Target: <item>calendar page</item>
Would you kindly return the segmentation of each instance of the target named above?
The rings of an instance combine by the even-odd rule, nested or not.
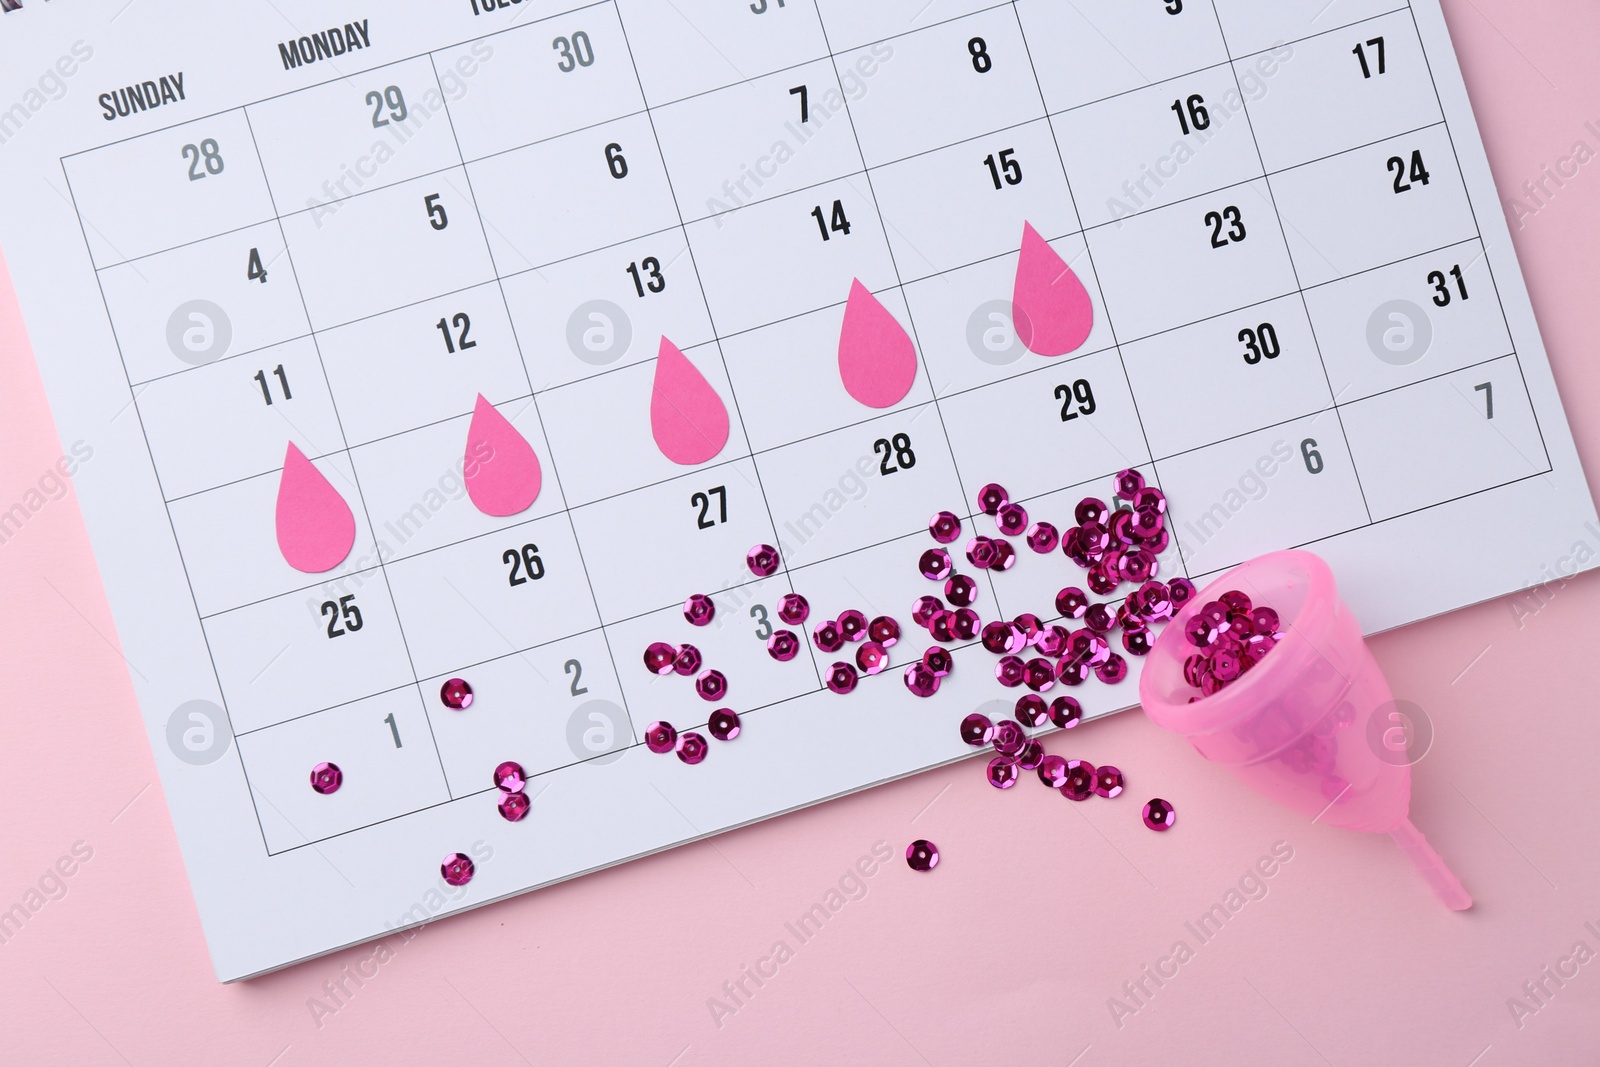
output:
[[[1368,632],[1394,627],[1591,566],[1597,523],[1437,0],[645,0],[227,4],[28,1],[0,18],[0,233],[111,604],[219,978],[236,980],[963,757],[961,717],[1009,692],[975,627],[1032,613],[1053,624],[1058,590],[1086,583],[1069,553],[1083,497],[1112,501],[1117,473],[1137,470],[1164,506],[1119,576],[1203,581],[1261,552],[1300,545],[1325,556]],[[1120,686],[1092,676],[1072,691],[1089,719],[1135,703],[1138,657]],[[32,503],[0,514],[3,537],[20,536]],[[921,597],[971,606],[931,625]]]

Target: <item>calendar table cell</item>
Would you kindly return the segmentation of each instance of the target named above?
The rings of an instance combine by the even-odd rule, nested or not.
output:
[[[678,617],[682,620],[682,602],[693,593],[709,594],[754,580],[745,560],[752,545],[777,543],[762,494],[762,482],[749,458],[704,469],[574,509],[571,516],[582,546],[602,618],[607,624],[677,605]]]
[[[409,306],[320,333],[317,341],[347,440],[356,445],[471,412],[478,393],[499,404],[529,393],[517,342],[498,285],[489,284]]]
[[[503,275],[538,267],[675,226],[679,220],[648,116],[639,114],[469,164],[472,186],[498,269]]]
[[[531,446],[540,461],[542,482],[537,498],[523,513],[501,517],[483,514],[468,497],[463,478],[464,468],[493,472],[496,460],[493,446],[485,441],[475,445],[469,441],[472,400],[465,401],[469,413],[353,448],[351,453],[375,531],[386,560],[404,558],[516,526],[564,509],[561,488],[555,477],[538,411],[529,396],[499,405],[497,410]]]
[[[699,219],[856,173],[863,169],[846,103],[831,61],[824,59],[766,77],[745,82],[655,109],[652,114],[679,208],[685,219]]]
[[[456,796],[495,791],[494,770],[505,761],[517,762],[529,778],[594,756],[583,734],[598,725],[588,718],[591,711],[606,710],[607,743],[597,746],[602,754],[633,743],[637,738],[626,713],[621,713],[622,698],[604,635],[597,632],[546,645],[533,650],[461,667],[455,672],[422,680],[419,685],[451,792]],[[444,682],[459,675],[474,688],[471,706],[457,711],[442,704],[438,695]],[[541,783],[529,783],[530,796],[541,790]]]
[[[1374,519],[1385,519],[1546,472],[1551,467],[1516,357],[1509,356],[1383,393],[1343,407],[1341,412]]]
[[[1212,0],[1233,57],[1238,58],[1290,42],[1329,32],[1385,14],[1405,6],[1396,0],[1245,0]]]
[[[906,396],[890,409],[867,408],[845,391],[839,368],[838,354],[845,311],[844,304],[726,338],[721,346],[753,450],[760,452],[854,423],[865,422],[889,410],[901,410],[929,403],[934,397],[919,363],[915,381]],[[886,310],[910,333],[911,321],[901,290],[891,289],[876,295]],[[775,376],[782,377],[783,388],[771,387]],[[786,370],[776,376],[775,365]]]
[[[275,213],[244,110],[234,110],[136,137],[66,158],[63,163],[92,260],[97,267],[105,267],[270,220]]]
[[[1440,125],[1277,174],[1272,179],[1272,186],[1301,284],[1311,286],[1478,236],[1472,211],[1446,128]],[[1336,200],[1328,195],[1329,189],[1341,190]]]
[[[1268,551],[1306,544],[1368,524],[1361,483],[1346,447],[1338,415],[1332,410],[1223,441],[1157,463],[1160,482],[1169,499],[1169,529],[1179,545],[1188,574],[1197,581]]]
[[[641,112],[645,106],[629,57],[628,44],[612,4],[595,4],[577,12],[558,15],[433,54],[432,59],[447,99],[449,116],[463,156],[470,161]]]
[[[1028,373],[943,399],[941,405],[952,448],[962,471],[977,485],[991,480],[1003,483],[1015,498],[1034,496],[1110,471],[1139,466],[1150,460],[1137,408],[1116,350],[1111,350],[1078,358],[1053,360]]]
[[[1079,226],[1048,120],[1042,119],[883,167],[871,174],[878,204],[902,277],[908,281],[1013,252],[1017,248],[1025,221],[1045,236],[1077,232]]]
[[[841,52],[838,60],[841,70],[867,55],[877,59],[881,67],[849,109],[867,164],[874,167],[1045,116],[1020,26],[1009,4],[937,25],[857,52]]]
[[[1168,456],[1326,409],[1333,404],[1318,346],[1299,293],[1124,345],[1122,353],[1154,455]]]
[[[997,4],[992,0],[891,0],[864,5],[853,0],[817,0],[816,6],[833,49],[838,52],[932,28],[974,13],[1007,8],[1009,4]]]
[[[1308,290],[1306,296],[1335,397],[1343,403],[1508,354],[1513,349],[1483,246],[1476,240]]]
[[[598,624],[580,551],[566,515],[554,515],[394,562],[385,568],[418,676],[431,676],[457,670],[463,665],[529,649],[591,630]]]
[[[760,469],[772,516],[791,568],[838,557],[926,527],[926,517],[942,510],[963,511],[966,497],[952,458],[938,410],[928,405],[839,430],[760,455]],[[905,564],[915,573],[914,555]]]
[[[347,453],[339,453],[320,458],[311,457],[313,464],[350,507],[357,529],[352,549],[344,562],[326,572],[310,575],[293,568],[284,560],[276,539],[275,509],[282,472],[276,470],[173,501],[168,507],[172,524],[202,619],[213,614],[370,569],[380,561]]]
[[[1211,68],[1057,115],[1052,118],[1080,213],[1087,227],[1109,223],[1137,213],[1259,178],[1262,168],[1231,70],[1227,66]]]
[[[277,344],[309,333],[309,326],[278,224],[272,221],[103,270],[99,275],[109,315],[131,384],[136,386],[157,377]]]
[[[473,213],[473,201],[465,174],[460,168],[347,199],[321,209],[286,216],[281,220],[313,328],[324,329],[491,281],[495,277],[483,231]]]
[[[1035,370],[1047,359],[1029,353],[1017,336],[1012,305],[1019,255],[1012,253],[907,284],[905,292],[924,347],[924,358],[937,395],[946,396]],[[1093,329],[1074,355],[1087,355],[1112,346],[1112,331],[1082,234],[1050,239],[1051,245],[1087,289],[1095,309]]]
[[[720,0],[680,0],[666,5],[650,0],[621,0],[616,4],[627,27],[638,78],[653,106],[789,69],[826,56],[830,50],[810,0],[748,0],[739,4]]]
[[[805,627],[798,628],[811,647],[824,677],[834,661],[853,662],[857,644],[848,644],[833,654],[815,648],[810,636],[812,628],[849,610],[858,610],[870,619],[885,615],[898,621],[901,633],[897,643],[889,649],[890,665],[883,673],[895,676],[895,686],[905,693],[901,677],[906,666],[917,661],[934,641],[929,632],[914,622],[911,614],[918,598],[929,595],[944,597],[943,583],[931,581],[918,572],[918,559],[923,552],[934,545],[924,528],[856,551],[800,567],[791,575],[796,588],[806,596],[812,607],[812,617]],[[989,575],[972,567],[956,552],[958,572],[975,578],[977,585],[976,597],[971,606],[985,621],[997,614]],[[962,513],[964,522],[976,533],[975,521],[967,518],[960,501],[951,498],[944,506]],[[994,535],[993,522],[983,518],[988,534]],[[1028,561],[1023,559],[1016,567],[1020,571]]]
[[[449,801],[450,797],[416,687],[410,687],[240,736],[238,746],[269,853],[277,853]],[[311,771],[324,761],[339,766],[343,781],[333,793],[321,794],[310,786]]]
[[[689,225],[688,231],[713,321],[724,336],[845,301],[855,279],[874,292],[897,285],[897,275],[868,181],[861,175],[779,197]]]
[[[293,441],[307,456],[318,457],[344,448],[337,413],[324,380],[314,344],[306,338],[169,376],[145,385],[135,396],[141,420],[164,493],[171,500],[283,467],[286,442]]]
[[[834,658],[802,649],[791,661],[779,662],[767,652],[767,638],[779,628],[793,629],[809,645],[812,624],[790,628],[776,616],[778,599],[792,590],[788,578],[782,575],[710,594],[718,609],[711,626],[695,627],[686,622],[677,605],[606,627],[606,633],[616,657],[626,706],[639,733],[653,721],[670,721],[681,733],[694,728],[704,734],[709,714],[721,706],[742,715],[823,688],[815,660],[825,665]],[[694,676],[651,674],[641,661],[644,650],[657,640],[677,646],[693,645],[703,656],[703,669],[715,669],[727,677],[728,691],[725,698],[710,703],[697,694]],[[820,622],[822,605],[813,601],[813,613]]]
[[[410,687],[414,681],[402,632],[382,573],[376,567],[315,587],[214,615],[203,624],[234,730],[244,733],[401,687]]]
[[[1123,0],[1079,0],[1065,5],[1057,0],[1018,0],[1016,6],[1049,111],[1057,112],[1226,63],[1228,58],[1209,0],[1128,3]]]
[[[316,209],[355,195],[460,165],[460,158],[430,60],[423,56],[283,95],[246,109],[278,212]]]
[[[1259,181],[1135,216],[1089,232],[1089,242],[1111,319],[1122,343],[1291,293],[1297,289],[1292,265],[1266,182]],[[1160,299],[1151,299],[1152,287],[1159,287]]]
[[[1274,172],[1438,123],[1442,117],[1425,57],[1408,10],[1401,11],[1258,54],[1234,64],[1241,82],[1261,86],[1247,98],[1251,122],[1268,172]]]
[[[560,470],[569,505],[577,506],[676,478],[695,469],[669,460],[658,447],[651,427],[651,400],[657,360],[653,359],[540,393],[540,411],[550,443],[553,465]],[[729,436],[722,450],[706,463],[719,465],[749,454],[747,439],[717,345],[713,344],[687,350],[683,353],[722,401],[729,417]],[[661,339],[652,337],[646,342],[653,356]]]
[[[542,391],[657,357],[659,337],[668,337],[684,349],[709,343],[715,338],[693,260],[683,229],[676,228],[504,279],[503,289],[534,390]]]

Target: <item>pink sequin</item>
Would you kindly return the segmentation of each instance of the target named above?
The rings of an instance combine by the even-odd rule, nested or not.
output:
[[[738,737],[742,728],[740,716],[731,709],[723,708],[713,712],[709,718],[707,728],[712,737],[720,741],[730,741]]]
[[[1029,519],[1026,509],[1019,504],[1008,504],[999,509],[996,515],[997,526],[1001,533],[1013,537],[1022,535],[1028,527]]]
[[[1042,783],[1049,787],[1059,789],[1067,782],[1067,761],[1064,757],[1054,754],[1050,754],[1043,757],[1037,769],[1037,773]]]
[[[840,631],[847,641],[854,642],[864,639],[868,625],[867,617],[860,611],[852,609],[842,613],[836,621]]]
[[[800,648],[800,638],[791,630],[776,630],[767,641],[767,649],[770,656],[780,662],[787,662],[795,658]]]
[[[322,762],[315,766],[310,775],[310,784],[314,791],[320,794],[327,795],[334,793],[341,787],[343,775],[342,771],[337,765],[329,762]]]
[[[1064,729],[1069,729],[1078,725],[1082,720],[1082,709],[1080,704],[1074,697],[1062,695],[1050,702],[1049,711],[1050,722],[1057,727]]]
[[[1154,798],[1145,805],[1143,811],[1143,821],[1148,828],[1159,832],[1163,832],[1171,828],[1175,823],[1175,810],[1169,801],[1159,798]]]
[[[1005,756],[1016,756],[1029,739],[1019,723],[1011,719],[1005,719],[995,724],[994,738],[992,744],[998,753]]]
[[[845,638],[836,621],[826,621],[814,628],[812,636],[814,643],[819,650],[830,653],[836,652],[845,645]]]
[[[987,779],[991,785],[998,789],[1008,789],[1014,786],[1019,778],[1020,770],[1019,761],[1013,756],[996,756],[988,764],[986,773]]]
[[[1017,720],[1028,727],[1038,727],[1044,724],[1048,719],[1048,708],[1043,698],[1033,693],[1028,693],[1019,697],[1015,705],[1014,713]]]
[[[956,640],[953,628],[957,616],[955,612],[949,611],[940,611],[930,621],[928,628],[931,636],[937,641],[944,643],[949,643]]]
[[[940,686],[940,680],[926,664],[919,661],[908,666],[904,673],[904,681],[906,688],[918,697],[930,697],[936,693]]]
[[[893,647],[897,643],[901,633],[900,626],[896,620],[887,616],[878,616],[869,623],[868,634],[870,639],[882,645],[885,649]]]
[[[1169,594],[1175,608],[1180,608],[1195,596],[1196,590],[1193,584],[1189,579],[1182,577],[1175,577],[1168,584]]]
[[[810,610],[808,601],[803,595],[796,593],[785,594],[779,601],[778,614],[780,619],[788,625],[799,625],[804,623],[808,617]]]
[[[1142,474],[1136,469],[1125,469],[1117,474],[1115,479],[1117,496],[1125,500],[1132,500],[1139,491],[1145,487],[1145,480]]]
[[[960,641],[970,641],[978,636],[980,620],[976,612],[968,608],[960,608],[954,612],[949,624],[950,631],[954,639]]]
[[[761,544],[751,548],[747,554],[747,565],[751,572],[758,577],[768,577],[776,573],[780,566],[780,558],[778,550],[771,545]]]
[[[502,818],[510,822],[521,821],[529,812],[531,808],[531,802],[525,793],[501,793],[497,802],[497,808]]]
[[[972,713],[964,718],[960,727],[961,738],[967,744],[974,747],[985,747],[992,743],[995,732],[994,724],[988,717],[980,713]]]
[[[989,483],[982,487],[979,492],[977,498],[978,507],[985,515],[996,516],[1001,509],[1009,503],[1009,494],[1005,488],[995,483]]]
[[[512,761],[504,761],[496,767],[493,776],[495,786],[502,791],[510,793],[518,793],[524,790],[527,779],[523,768],[519,763]]]
[[[945,605],[939,598],[925,595],[915,601],[912,611],[912,619],[917,625],[927,628],[933,619],[939,612],[944,610]]]
[[[1007,571],[1013,567],[1017,560],[1017,554],[1015,549],[1009,541],[1002,539],[995,539],[993,543],[994,549],[994,558],[991,569],[1002,571]]]
[[[703,657],[697,647],[689,644],[684,644],[678,648],[678,654],[673,663],[673,669],[675,673],[684,676],[694,675],[700,670],[703,664]]]
[[[868,675],[876,675],[888,665],[888,654],[882,645],[874,641],[865,641],[859,646],[855,655],[856,665],[861,672]]]
[[[1020,769],[1025,770],[1036,770],[1041,764],[1045,755],[1043,747],[1038,741],[1030,740],[1023,747],[1017,757]]]
[[[937,845],[925,839],[918,839],[909,845],[906,852],[907,865],[914,871],[925,873],[938,866],[940,855]]]
[[[457,852],[447,856],[441,865],[441,875],[446,883],[455,887],[463,886],[470,882],[475,872],[475,866],[470,858],[464,854]]]
[[[1052,625],[1041,630],[1034,641],[1034,646],[1044,657],[1059,658],[1065,652],[1070,634],[1066,628],[1059,625]]]
[[[710,624],[715,614],[715,606],[710,597],[703,594],[692,594],[684,603],[683,611],[686,620],[697,627],[702,627]]]
[[[1060,534],[1056,527],[1049,522],[1041,521],[1033,524],[1026,532],[1026,541],[1031,550],[1039,554],[1047,554],[1054,551],[1060,541]]]
[[[651,722],[646,729],[644,738],[647,746],[653,753],[664,754],[673,750],[678,740],[678,732],[669,722],[661,721]]]
[[[464,710],[470,707],[474,698],[472,686],[465,680],[460,678],[452,678],[442,684],[440,694],[441,701],[444,705],[454,710]]]
[[[995,669],[996,677],[1000,684],[1008,688],[1013,688],[1021,686],[1026,676],[1026,668],[1024,662],[1016,656],[1008,655],[1001,658]]]
[[[707,741],[701,734],[691,731],[681,735],[677,742],[676,753],[679,760],[688,765],[696,765],[703,761],[707,754],[709,746]]]
[[[1057,680],[1065,685],[1074,686],[1083,684],[1087,679],[1092,669],[1087,663],[1073,661],[1069,659],[1062,659],[1057,666]]]
[[[942,511],[935,514],[929,521],[929,532],[938,543],[949,544],[957,540],[961,534],[962,524],[960,518],[953,513],[946,511]]]
[[[719,702],[726,696],[728,689],[727,678],[718,670],[706,670],[697,677],[695,685],[697,694],[704,700],[711,702]]]
[[[1080,760],[1067,760],[1065,782],[1058,788],[1062,795],[1076,801],[1083,801],[1094,795],[1094,788],[1096,768],[1090,763]]]
[[[973,566],[981,570],[989,569],[994,565],[997,553],[994,540],[985,536],[980,535],[970,539],[966,547],[966,557]]]
[[[924,551],[919,560],[919,571],[928,580],[942,581],[950,575],[953,569],[952,561],[948,552],[941,548],[935,548]]]
[[[953,574],[947,579],[944,589],[946,601],[957,607],[968,607],[976,600],[978,591],[976,580],[967,575],[961,574]]]
[[[922,659],[923,664],[937,677],[942,678],[949,675],[953,669],[953,657],[947,649],[939,646],[933,646],[925,650]]]
[[[856,669],[848,663],[837,661],[830,666],[826,680],[827,689],[837,694],[846,694],[854,690],[857,684],[858,676]]]
[[[1096,769],[1094,779],[1094,793],[1103,798],[1114,798],[1123,792],[1125,783],[1123,774],[1118,768],[1108,765],[1102,765]]]
[[[1055,602],[1057,610],[1063,617],[1076,620],[1083,618],[1089,606],[1089,597],[1083,590],[1076,587],[1065,587],[1057,594]]]
[[[1035,692],[1041,692],[1048,691],[1055,684],[1054,668],[1048,660],[1041,658],[1036,658],[1028,661],[1025,666],[1024,681],[1027,687]]]

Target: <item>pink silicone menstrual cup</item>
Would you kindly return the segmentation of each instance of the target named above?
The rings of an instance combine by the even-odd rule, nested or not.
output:
[[[1301,550],[1263,555],[1228,572],[1190,600],[1155,642],[1142,674],[1139,697],[1146,712],[1158,725],[1185,736],[1204,758],[1223,765],[1254,789],[1318,821],[1354,830],[1389,833],[1445,904],[1458,911],[1471,907],[1471,899],[1454,874],[1409,821],[1410,767],[1383,759],[1367,740],[1370,717],[1393,700],[1386,679],[1366,646],[1354,617],[1339,597],[1331,571],[1319,557]],[[1254,603],[1278,611],[1283,637],[1252,670],[1212,696],[1189,702],[1198,692],[1184,681],[1183,665],[1192,650],[1185,636],[1185,624],[1203,606],[1233,588],[1248,594]]]

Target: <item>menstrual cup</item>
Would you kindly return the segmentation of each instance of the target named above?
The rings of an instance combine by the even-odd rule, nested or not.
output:
[[[1190,600],[1162,632],[1149,654],[1140,681],[1140,700],[1148,716],[1162,727],[1185,736],[1203,757],[1226,768],[1252,788],[1312,819],[1348,829],[1390,834],[1442,901],[1455,911],[1469,908],[1472,901],[1458,879],[1409,820],[1410,765],[1386,761],[1368,741],[1370,719],[1393,702],[1388,683],[1366,645],[1353,615],[1338,595],[1333,575],[1323,559],[1302,550],[1267,554],[1231,570]],[[1194,650],[1185,637],[1186,624],[1204,606],[1234,588],[1278,612],[1282,638],[1252,669],[1213,695],[1201,697],[1184,679],[1183,664]]]

